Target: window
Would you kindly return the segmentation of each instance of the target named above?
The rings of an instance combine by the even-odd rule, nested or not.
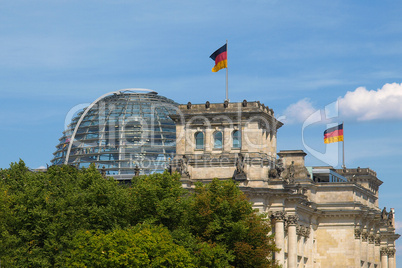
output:
[[[232,136],[233,140],[233,144],[232,147],[235,148],[241,148],[241,134],[239,130],[235,130],[234,132],[233,130]]]
[[[214,138],[214,148],[217,149],[222,149],[222,132],[220,131],[216,131],[213,136]]]
[[[204,147],[204,133],[202,132],[197,132],[196,134],[195,132],[195,137],[196,149],[203,149]]]

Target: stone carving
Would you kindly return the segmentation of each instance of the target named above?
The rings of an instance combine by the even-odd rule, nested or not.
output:
[[[134,176],[137,177],[140,175],[140,170],[137,164],[136,167],[134,169]]]
[[[275,221],[284,221],[286,218],[285,213],[282,211],[275,211],[275,212],[271,214],[271,219]]]
[[[101,174],[103,178],[106,178],[106,170],[104,165],[101,170]]]
[[[297,224],[296,229],[296,231],[297,235],[302,236],[307,238],[308,236],[309,238],[310,231],[309,227]]]
[[[306,188],[303,188],[299,182],[296,186],[296,194],[305,194],[306,192]]]
[[[387,220],[388,216],[388,213],[386,212],[386,208],[385,206],[381,213],[381,219],[383,220]]]
[[[360,239],[361,236],[361,232],[362,233],[360,229],[355,229],[354,231],[355,239]]]
[[[388,257],[392,257],[393,258],[395,254],[396,250],[393,248],[389,248],[388,247],[387,252]]]
[[[394,216],[393,214],[392,207],[390,211],[388,214],[388,220],[387,218],[388,222],[388,225],[392,227],[394,227],[393,224],[393,220]]]
[[[294,165],[294,161],[292,161],[291,165],[289,165],[286,169],[286,170],[284,169],[285,172],[284,173],[282,176],[283,180],[288,184],[293,184],[295,180],[296,168]]]
[[[376,246],[380,246],[381,242],[381,237],[380,236],[376,236],[375,239],[375,244]]]
[[[296,225],[299,219],[297,215],[290,215],[287,217],[287,221],[289,225]]]
[[[380,250],[380,254],[381,256],[386,255],[388,255],[388,251],[387,247],[382,247]]]
[[[296,233],[298,236],[302,236],[302,230],[303,226],[298,224],[296,226]]]
[[[311,228],[307,227],[305,229],[305,236],[307,239],[310,235],[310,229]]]
[[[233,177],[234,180],[242,181],[247,179],[247,177],[244,171],[244,158],[242,154],[240,153],[239,153],[236,159],[236,169],[234,174]]]
[[[368,237],[368,233],[365,231],[363,231],[361,235],[362,239],[363,242],[367,242]]]
[[[294,178],[295,176],[295,171],[294,162],[293,160],[291,164],[288,168],[288,177],[290,178]]]
[[[272,179],[280,178],[282,173],[285,169],[283,168],[283,164],[282,159],[277,159],[275,165],[275,167],[270,169],[268,174],[269,178],[274,178]]]
[[[178,165],[176,169],[176,171],[180,173],[183,176],[181,177],[185,177],[189,178],[190,176],[189,172],[188,171],[188,160],[186,156],[184,154],[182,158],[178,160]]]
[[[368,237],[368,241],[370,244],[374,244],[375,240],[375,236],[372,234],[371,233]]]

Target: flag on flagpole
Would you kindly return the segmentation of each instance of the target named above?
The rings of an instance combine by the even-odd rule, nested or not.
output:
[[[330,128],[324,131],[324,142],[325,144],[343,141],[343,123],[337,126]]]
[[[217,72],[222,69],[227,68],[227,44],[224,45],[213,53],[211,54],[210,58],[215,61],[215,65],[212,69],[212,72]]]

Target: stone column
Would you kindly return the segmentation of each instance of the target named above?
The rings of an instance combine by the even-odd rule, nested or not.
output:
[[[388,268],[395,268],[395,249],[393,248],[388,248]]]
[[[275,211],[271,216],[271,220],[275,225],[275,243],[276,247],[281,250],[279,252],[275,252],[275,259],[278,263],[278,264],[283,266],[285,263],[285,253],[284,249],[285,245],[285,229],[284,225],[285,219],[285,212],[281,211]]]
[[[382,247],[380,250],[381,260],[381,268],[388,268],[388,251],[386,247]]]
[[[282,211],[275,211],[271,216],[272,221],[275,223],[275,241],[276,247],[280,249],[280,251],[279,252],[275,252],[275,259],[278,263],[279,264],[283,266],[284,264],[284,227],[285,213]]]
[[[381,263],[380,247],[381,243],[381,238],[378,234],[375,239],[375,254],[374,252],[375,259],[375,263]]]
[[[368,261],[371,263],[375,263],[375,245],[374,247],[375,240],[375,236],[372,234],[370,234],[368,238]]]
[[[354,257],[355,261],[355,267],[359,267],[361,264],[361,233],[362,233],[360,228],[358,226],[354,229],[355,243],[355,253]]]
[[[368,260],[368,234],[366,230],[364,230],[361,235],[361,260],[365,261],[367,264]]]
[[[288,225],[289,223],[288,230],[288,267],[291,268],[296,268],[297,266],[297,240],[296,227],[298,220],[298,216],[296,215],[292,215],[288,216]]]

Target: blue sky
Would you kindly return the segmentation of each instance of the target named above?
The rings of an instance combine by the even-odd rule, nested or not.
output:
[[[277,0],[219,1],[75,1],[25,1],[0,1],[0,131],[0,168],[7,168],[10,163],[23,159],[29,167],[35,168],[49,164],[64,127],[64,120],[69,110],[79,104],[91,102],[104,93],[125,88],[149,88],[180,103],[222,102],[225,97],[225,72],[212,73],[213,62],[208,56],[228,40],[229,84],[229,97],[231,101],[258,100],[274,109],[276,116],[286,123],[278,132],[278,149],[303,149],[308,153],[306,165],[322,165],[326,163],[312,156],[305,146],[324,154],[323,134],[328,122],[323,120],[303,128],[303,123],[309,115],[338,101],[338,113],[332,122],[345,121],[345,155],[347,167],[371,167],[384,183],[380,189],[380,207],[395,208],[398,222],[402,221],[398,213],[402,211],[400,167],[402,158],[402,33],[402,1],[281,1]]]

